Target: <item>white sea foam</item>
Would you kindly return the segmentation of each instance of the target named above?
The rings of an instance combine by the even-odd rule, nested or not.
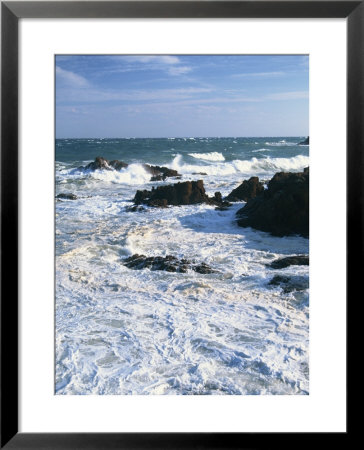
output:
[[[216,152],[211,152],[209,153],[189,153],[189,157],[190,156],[194,158],[203,160],[208,161],[225,161],[225,159],[222,153]]]
[[[140,164],[131,164],[126,168],[124,168],[119,171],[115,170],[97,170],[90,173],[90,176],[94,178],[99,180],[106,181],[114,183],[120,183],[135,184],[139,185],[149,181],[151,176]]]
[[[91,171],[91,170],[67,169],[62,168],[57,175],[59,179],[63,179],[74,180],[78,179],[99,180],[104,182],[113,183],[126,184],[139,185],[148,182],[152,176],[144,168],[142,164],[130,164],[127,168],[123,168],[119,170],[112,169],[110,170],[99,170]]]
[[[272,158],[268,157],[264,158],[253,158],[249,160],[234,160],[230,162],[216,162],[216,164],[210,165],[193,165],[184,163],[182,155],[177,155],[172,162],[171,167],[183,174],[197,173],[202,171],[209,175],[222,176],[235,175],[248,176],[255,174],[268,177],[272,176],[278,171],[300,171],[309,165],[309,157],[303,155],[299,155],[291,158]]]
[[[307,281],[309,273],[308,266],[292,266],[279,270],[269,268],[268,264],[281,257],[308,253],[308,240],[297,236],[279,238],[263,232],[236,226],[236,213],[245,203],[237,203],[225,211],[218,211],[212,206],[204,204],[165,208],[148,208],[141,212],[131,212],[129,207],[137,189],[150,189],[150,177],[141,164],[131,164],[127,169],[95,172],[71,169],[69,164],[59,163],[57,167],[57,191],[76,193],[78,200],[56,203],[56,391],[59,395],[73,394],[218,394],[307,394],[309,390],[308,373],[308,334],[309,314]],[[308,165],[308,157],[300,155],[290,158],[268,158],[236,159],[232,161],[208,161],[195,158],[195,164],[187,164],[181,155],[176,155],[170,163],[162,163],[179,171],[183,176],[182,180],[194,178],[193,173],[205,172],[204,185],[209,196],[219,189],[224,196],[240,184],[242,179],[255,175],[268,178],[278,171],[299,171]],[[217,272],[209,274],[199,274],[190,269],[185,273],[129,269],[123,263],[124,258],[137,253],[149,256],[172,256],[209,264]],[[268,284],[276,274],[303,280],[303,289],[285,294],[280,286]]]
[[[88,234],[75,234],[74,248],[57,257],[56,359],[56,390],[58,394],[302,394],[308,393],[308,338],[307,293],[283,295],[278,287],[270,289],[267,283],[276,272],[265,265],[283,254],[307,253],[307,240],[302,238],[276,238],[267,234],[237,227],[233,219],[240,204],[223,213],[205,205],[165,209],[162,218],[159,210],[153,209],[147,214],[127,214],[116,216],[105,213],[102,221],[93,219]],[[129,269],[122,265],[122,258],[136,252],[151,256],[168,254],[208,263],[219,272],[215,274],[203,275],[191,271],[185,274]],[[74,219],[70,213],[57,223],[57,229],[71,231],[75,228]],[[308,268],[302,265],[282,271],[308,277]],[[106,198],[92,199],[104,211]],[[84,223],[88,223],[92,216],[78,215]]]

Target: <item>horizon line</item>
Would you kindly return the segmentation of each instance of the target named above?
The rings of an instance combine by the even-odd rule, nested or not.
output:
[[[138,137],[133,136],[115,137],[93,137],[89,136],[85,137],[57,137],[54,139],[101,139],[99,140],[108,139],[191,139],[212,138],[216,139],[227,138],[237,139],[244,138],[273,138],[286,137],[293,138],[298,137],[300,138],[305,137],[309,137],[309,134],[303,134],[301,135],[278,135],[272,136],[274,135],[258,136],[164,136],[152,137],[148,136]]]

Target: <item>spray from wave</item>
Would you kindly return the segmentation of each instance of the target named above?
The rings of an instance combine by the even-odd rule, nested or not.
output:
[[[113,183],[124,184],[133,184],[138,185],[149,182],[152,175],[146,171],[142,164],[130,164],[127,168],[123,168],[120,170],[103,170],[87,171],[76,169],[67,169],[59,172],[61,176],[71,179],[77,179],[81,178],[91,180],[96,180]]]

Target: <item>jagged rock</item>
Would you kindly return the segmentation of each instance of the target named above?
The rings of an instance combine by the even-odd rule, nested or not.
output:
[[[302,173],[290,173],[282,172],[275,174],[268,184],[268,188],[255,198],[248,200],[247,204],[237,212],[238,220],[238,225],[244,227],[250,227],[271,233],[276,236],[281,236],[297,234],[305,237],[309,237],[309,171],[307,167]]]
[[[291,276],[293,277],[277,275],[272,278],[268,284],[268,286],[277,286],[281,287],[284,293],[289,293],[295,291],[301,291],[309,288],[309,284],[308,277],[296,276]]]
[[[208,174],[204,172],[193,172],[192,175],[198,175],[207,176]]]
[[[298,256],[294,256],[286,257],[276,260],[269,264],[267,264],[267,267],[274,269],[282,269],[292,265],[309,265],[309,256],[307,255],[296,255]]]
[[[156,188],[153,187],[151,191],[145,190],[138,190],[134,198],[134,203],[138,205],[143,203],[149,206],[161,207],[165,207],[169,205],[174,205],[172,206],[206,203],[220,206],[229,204],[222,201],[221,193],[215,193],[215,197],[210,197],[206,194],[202,180],[197,181],[192,181],[180,182],[172,185],[160,186]]]
[[[121,170],[119,169],[128,167],[127,163],[121,161],[115,160],[110,161],[102,157],[96,157],[94,162],[92,162],[85,166],[82,166],[78,169],[89,170],[93,170],[91,171],[98,170]]]
[[[215,200],[219,203],[222,203],[222,194],[219,192],[215,192],[214,196]]]
[[[147,164],[143,164],[143,166],[145,170],[153,175],[151,179],[151,181],[157,181],[164,180],[168,177],[176,177],[181,175],[176,170],[161,166],[152,166]]]
[[[309,145],[309,137],[308,137],[303,141],[298,143],[298,145]]]
[[[215,194],[213,198],[213,200],[215,200],[218,205],[215,209],[216,210],[223,211],[227,210],[233,204],[227,201],[223,201],[222,196],[223,195],[219,192],[215,192]]]
[[[124,265],[131,269],[137,270],[141,270],[145,268],[148,268],[153,271],[160,270],[171,272],[179,272],[186,273],[188,269],[194,270],[196,272],[203,274],[215,273],[216,271],[206,264],[204,263],[197,263],[184,259],[179,260],[178,258],[170,255],[163,257],[159,256],[155,257],[147,257],[144,255],[135,254],[123,260]]]
[[[59,199],[76,200],[77,198],[78,197],[74,194],[70,193],[61,193],[57,195],[56,198]]]
[[[264,191],[264,186],[262,182],[259,182],[259,177],[252,177],[248,180],[244,180],[242,184],[232,191],[226,198],[226,200],[234,202],[239,201],[243,201],[247,202],[250,199],[254,198],[258,195]]]
[[[122,161],[117,160],[113,160],[109,162],[109,164],[113,169],[117,170],[121,170],[123,168],[127,168],[128,166],[128,164]]]
[[[162,175],[158,175],[156,176],[152,176],[150,180],[150,181],[154,182],[155,181],[164,181],[166,177]]]
[[[122,168],[126,168],[130,165],[122,161],[116,160],[112,160],[110,161],[102,157],[96,157],[94,162],[89,163],[88,165],[79,167],[79,170],[121,170]],[[142,164],[145,170],[152,175],[151,181],[157,181],[164,180],[168,177],[176,177],[180,175],[176,170],[161,166],[153,166],[146,164]]]

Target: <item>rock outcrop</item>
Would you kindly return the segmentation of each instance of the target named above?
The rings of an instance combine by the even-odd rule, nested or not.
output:
[[[282,172],[275,174],[268,184],[268,188],[255,198],[248,200],[247,204],[237,212],[238,220],[238,225],[244,227],[249,227],[268,232],[276,236],[294,235],[309,236],[309,170],[307,167],[302,173],[296,173]]]
[[[282,289],[284,293],[288,293],[296,291],[301,291],[309,288],[309,282],[307,277],[297,276],[287,276],[277,275],[272,278],[268,284],[268,286],[277,286]]]
[[[59,199],[76,200],[77,198],[78,197],[74,194],[70,193],[61,193],[57,195],[56,198]]]
[[[181,175],[176,170],[161,166],[152,166],[147,164],[143,164],[144,169],[152,175],[151,181],[159,181],[164,180],[168,177],[176,177]]]
[[[232,202],[243,201],[247,202],[250,199],[254,198],[258,195],[264,191],[263,183],[259,182],[259,177],[252,177],[248,180],[244,180],[242,184],[232,191],[226,198],[226,200]]]
[[[220,192],[216,192],[214,197],[210,197],[206,194],[203,182],[204,181],[201,180],[197,181],[191,181],[181,182],[171,185],[159,186],[155,188],[153,187],[151,191],[145,190],[138,190],[134,198],[134,202],[136,205],[143,204],[156,207],[166,207],[169,205],[175,206],[204,203],[220,206],[226,206],[230,205],[228,202],[224,202]]]
[[[197,273],[204,274],[214,273],[217,272],[205,263],[197,263],[184,259],[179,259],[170,255],[164,257],[160,256],[154,257],[148,257],[144,255],[135,254],[123,260],[123,264],[130,269],[139,270],[147,268],[153,271],[158,271],[177,272],[186,273],[189,268]]]
[[[98,170],[120,170],[129,166],[129,164],[122,161],[116,160],[108,160],[102,157],[96,157],[94,161],[85,166],[79,167],[79,170],[89,170],[93,171]],[[152,166],[148,164],[142,164],[143,168],[152,175],[151,181],[157,181],[164,180],[168,177],[176,177],[180,175],[176,170],[161,166]]]
[[[278,259],[267,265],[267,267],[274,269],[282,269],[288,267],[292,265],[304,265],[308,266],[309,264],[309,256],[307,255],[299,255],[295,256],[291,256]]]
[[[96,170],[120,170],[124,168],[128,167],[128,164],[122,161],[116,160],[112,160],[110,161],[102,157],[96,157],[94,162],[89,163],[89,164],[84,167],[80,167],[80,169],[89,170],[93,171]]]

